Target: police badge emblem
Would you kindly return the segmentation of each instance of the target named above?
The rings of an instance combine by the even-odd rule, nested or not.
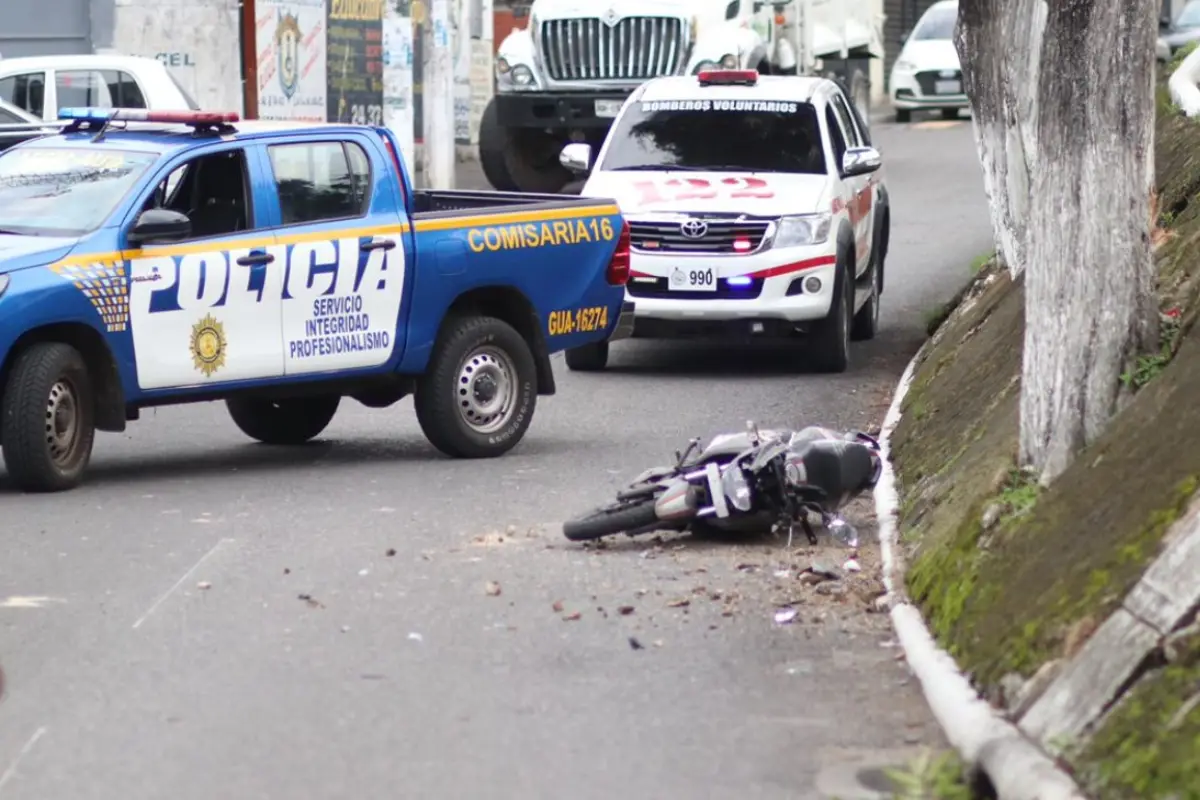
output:
[[[302,36],[296,15],[292,13],[284,14],[280,11],[277,15],[278,21],[274,36],[277,54],[277,68],[280,86],[285,97],[289,100],[294,96],[299,84],[299,52]]]

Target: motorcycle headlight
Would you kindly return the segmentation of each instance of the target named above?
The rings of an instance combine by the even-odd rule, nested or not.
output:
[[[832,217],[831,213],[820,213],[804,215],[781,217],[773,242],[773,247],[792,247],[822,244],[827,240],[831,229]]]
[[[720,64],[722,68],[729,69],[735,69],[738,65],[738,57],[732,54],[727,54],[722,57]]]
[[[0,274],[0,296],[2,296],[5,292],[8,287],[10,280],[9,274]]]
[[[717,67],[717,63],[709,60],[705,60],[698,63],[693,71],[694,75],[704,71],[715,70]]]
[[[741,468],[735,464],[731,464],[726,469],[722,477],[722,488],[726,496],[730,500],[734,507],[742,511],[748,511],[751,506],[751,490]]]

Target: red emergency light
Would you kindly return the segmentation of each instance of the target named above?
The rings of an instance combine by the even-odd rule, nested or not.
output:
[[[742,70],[716,69],[700,71],[697,75],[698,81],[701,86],[718,85],[733,85],[752,86],[756,85],[759,74],[756,70]]]

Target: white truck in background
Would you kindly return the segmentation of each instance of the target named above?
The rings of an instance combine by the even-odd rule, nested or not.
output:
[[[693,74],[711,68],[756,69],[763,74],[814,74],[837,78],[864,117],[868,118],[870,59],[883,57],[882,17],[870,0],[541,0],[514,0],[514,13],[526,17],[527,25],[510,33],[499,46],[495,61],[495,93],[482,115],[479,136],[480,163],[489,182],[498,190],[557,193],[574,178],[558,161],[564,144],[585,141],[597,152],[625,99],[644,81],[656,77]]]

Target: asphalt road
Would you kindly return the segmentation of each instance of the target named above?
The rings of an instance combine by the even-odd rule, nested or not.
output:
[[[950,126],[876,126],[894,201],[893,236],[881,336],[855,350],[853,370],[835,377],[804,374],[790,348],[627,342],[614,346],[613,369],[601,375],[572,374],[558,360],[559,395],[544,399],[525,443],[504,459],[475,463],[444,460],[422,438],[407,400],[385,412],[347,403],[324,437],[309,447],[281,452],[246,442],[218,403],[150,411],[125,434],[99,439],[88,485],[56,496],[19,496],[1,484],[0,659],[8,681],[0,712],[0,797],[5,800],[333,798],[843,798],[873,798],[846,776],[855,766],[898,762],[919,745],[940,743],[917,688],[895,656],[884,615],[867,613],[877,556],[868,547],[847,596],[820,595],[794,578],[810,555],[777,542],[627,542],[596,551],[569,544],[560,535],[561,520],[607,499],[618,482],[668,457],[690,437],[739,427],[750,417],[769,424],[867,426],[880,420],[896,378],[922,338],[923,315],[967,279],[966,265],[988,246],[990,230],[968,122]],[[774,624],[775,609],[790,601],[800,613],[791,625]]]

